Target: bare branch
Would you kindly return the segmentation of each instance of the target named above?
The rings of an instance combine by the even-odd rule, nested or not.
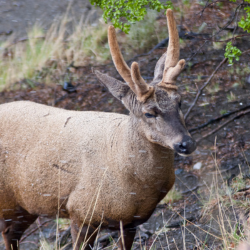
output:
[[[249,113],[250,113],[250,109],[249,109],[245,111],[243,111],[239,113],[235,116],[225,122],[213,130],[206,134],[202,137],[195,141],[198,143],[202,140],[215,133],[219,130],[224,127],[229,123],[236,119],[240,118],[240,117],[245,115]]]
[[[25,37],[18,40],[6,46],[5,48],[8,48],[19,43],[25,42],[32,39],[44,39],[47,37],[43,36],[39,36],[35,37]]]
[[[243,5],[242,4],[238,4],[236,8],[233,16],[221,29],[220,27],[220,30],[213,35],[212,38],[216,36],[229,26],[234,20],[236,15],[237,15],[238,9],[239,8]],[[191,61],[191,59],[193,59],[200,50],[209,40],[207,38],[206,40],[197,50],[191,57],[187,59],[187,61]]]
[[[48,219],[50,220],[47,220],[40,225],[36,227],[36,228],[32,230],[27,234],[22,237],[20,241],[21,244],[27,237],[28,237],[39,229],[47,223],[53,221],[53,219]]]
[[[195,132],[197,130],[204,128],[209,125],[220,121],[221,120],[230,116],[233,114],[237,113],[239,112],[250,108],[250,104],[246,106],[236,110],[232,111],[220,116],[209,120],[209,121],[198,126],[190,129],[189,130],[190,133]]]
[[[184,117],[185,121],[186,120],[194,106],[195,106],[199,98],[202,93],[202,92],[208,85],[211,81],[214,76],[219,69],[227,60],[227,58],[224,58],[216,68],[212,74],[211,74],[209,78],[200,89],[199,89],[193,102],[186,113]]]
[[[206,38],[198,38],[201,40],[205,41],[220,42],[222,43],[227,42],[232,40],[236,40],[234,39],[244,37],[249,37],[250,35],[250,34],[246,33],[248,34],[243,34],[236,36],[232,36],[231,38],[224,40],[217,40]],[[195,39],[195,36],[190,35],[190,37],[194,37]]]

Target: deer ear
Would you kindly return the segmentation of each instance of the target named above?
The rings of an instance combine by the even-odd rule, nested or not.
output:
[[[102,73],[96,70],[94,72],[97,77],[102,84],[108,88],[111,94],[115,97],[120,100],[122,100],[122,98],[126,96],[126,94],[130,91],[130,87],[126,84],[106,74],[102,74]]]
[[[154,77],[153,82],[152,80],[153,85],[157,84],[161,81],[163,77],[163,73],[165,64],[166,56],[167,56],[167,52],[165,52],[160,58],[157,63],[155,67],[154,73]]]

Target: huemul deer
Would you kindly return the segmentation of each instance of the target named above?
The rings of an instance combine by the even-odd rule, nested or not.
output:
[[[130,111],[130,115],[99,112],[85,112],[69,111],[25,101],[16,102],[0,105],[0,227],[7,250],[18,249],[18,243],[23,233],[28,227],[40,215],[65,217],[71,219],[71,231],[75,249],[80,249],[82,242],[88,250],[93,244],[99,228],[109,228],[113,230],[118,230],[122,227],[123,234],[121,248],[130,249],[134,240],[136,226],[146,221],[151,215],[159,201],[164,197],[174,184],[175,178],[173,165],[174,157],[174,151],[182,155],[189,155],[195,150],[196,144],[186,129],[182,113],[180,108],[181,98],[177,91],[176,79],[183,69],[185,61],[179,59],[179,40],[175,22],[172,11],[168,9],[167,13],[169,34],[169,45],[167,51],[158,61],[154,73],[154,80],[148,85],[140,75],[138,64],[134,62],[130,69],[124,61],[118,46],[114,27],[110,26],[108,36],[111,54],[116,68],[126,83],[122,82],[95,70],[96,75],[115,97],[122,101],[126,108]]]

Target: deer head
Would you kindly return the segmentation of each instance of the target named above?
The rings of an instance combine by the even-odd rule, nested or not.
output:
[[[133,62],[130,69],[124,60],[119,48],[114,27],[110,25],[108,33],[109,46],[113,61],[117,70],[126,83],[120,81],[107,75],[103,74],[98,71],[94,71],[98,78],[109,90],[116,98],[120,99],[129,111],[134,123],[135,129],[139,130],[149,141],[174,150],[181,155],[190,155],[196,148],[196,143],[191,137],[186,128],[181,108],[181,95],[177,92],[176,79],[181,72],[185,65],[185,60],[179,60],[179,55],[180,51],[179,44],[179,38],[172,10],[168,9],[166,14],[167,16],[169,35],[169,43],[167,51],[161,57],[158,61],[155,68],[153,81],[149,84],[145,82],[140,73],[138,63]]]

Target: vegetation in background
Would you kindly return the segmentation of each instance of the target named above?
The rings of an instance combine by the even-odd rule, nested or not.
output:
[[[127,37],[127,44],[129,47],[127,46],[126,53],[130,53],[131,49],[135,50],[136,49],[140,54],[141,50],[143,52],[148,51],[162,40],[167,37],[167,27],[162,28],[159,22],[156,22],[157,17],[158,13],[155,11],[151,10],[150,9],[146,15],[146,16],[145,20],[143,20],[133,25],[129,33],[126,37]]]
[[[224,54],[227,59],[228,57],[228,60],[229,64],[233,64],[233,59],[236,59],[234,60],[239,61],[239,59],[242,53],[241,50],[234,46],[233,46],[231,41],[227,43],[225,51],[225,54]]]
[[[110,19],[115,28],[118,28],[127,33],[129,32],[131,27],[131,23],[134,23],[143,20],[147,12],[147,9],[157,10],[158,12],[164,9],[173,7],[171,1],[167,1],[164,5],[158,0],[90,0],[90,3],[99,7],[103,10],[103,17],[106,23]]]
[[[25,83],[31,87],[35,87],[35,82],[43,80],[47,84],[55,81],[62,84],[63,81],[62,76],[65,74],[68,67],[73,61],[75,66],[81,66],[102,63],[110,59],[110,55],[107,37],[107,33],[108,25],[101,23],[97,25],[92,25],[85,23],[81,20],[77,23],[74,22],[65,15],[60,21],[54,22],[46,32],[40,26],[35,25],[28,31],[27,38],[23,41],[16,41],[10,40],[1,45],[3,53],[0,62],[0,82],[3,84],[0,87],[11,87],[14,83],[25,79]],[[157,11],[149,10],[144,21],[139,22],[132,26],[129,34],[124,36],[118,35],[119,43],[125,50],[124,56],[129,55],[130,57],[136,52],[147,51],[167,36],[167,28],[162,29],[159,22],[156,21],[158,15]]]
[[[7,86],[24,79],[27,84],[33,87],[35,82],[43,79],[44,82],[63,81],[60,78],[66,71],[68,65],[74,62],[74,65],[84,65],[98,62],[102,63],[111,58],[110,55],[107,40],[107,25],[103,23],[95,26],[87,24],[82,21],[75,23],[66,16],[59,22],[53,23],[49,30],[45,32],[42,28],[36,25],[29,31],[26,41],[16,42],[8,41],[1,45],[2,53],[2,58],[0,62],[0,79],[1,83]],[[158,16],[157,11],[171,7],[169,1],[164,4],[159,3],[158,0],[150,1],[126,1],[122,0],[118,1],[102,1],[92,0],[92,4],[101,5],[104,9],[104,21],[110,19],[115,25],[114,20],[116,20],[118,27],[122,29],[126,32],[130,29],[129,35],[121,36],[120,43],[123,50],[125,50],[124,56],[131,56],[135,53],[147,52],[155,45],[167,36],[167,28],[161,26],[161,22],[156,21]],[[238,61],[242,53],[231,41],[226,45],[225,55],[228,59],[231,65],[234,60]],[[248,32],[250,30],[248,27],[250,7],[245,8],[247,16],[240,19],[239,26]],[[189,5],[191,4],[183,0],[182,5]],[[136,22],[134,25],[130,26],[132,22]],[[133,13],[128,9],[133,8]],[[177,5],[176,10],[180,12]]]
[[[228,58],[229,63],[232,64],[233,64],[233,59],[236,59],[236,61],[239,61],[239,57],[241,56],[242,52],[237,47],[232,45],[232,41],[228,41],[230,42],[227,42],[225,54],[225,58]],[[242,16],[240,21],[238,22],[238,26],[242,28],[245,31],[247,31],[247,33],[250,33],[250,6],[246,6],[245,8],[244,6],[245,13],[246,14]],[[244,4],[246,5],[250,3],[250,0],[244,0],[242,4]],[[236,2],[236,0],[228,0],[232,2]],[[240,6],[236,7],[238,8]],[[236,11],[237,12],[237,8]],[[233,37],[232,39],[234,39]]]
[[[57,83],[61,75],[63,75],[68,65],[73,62],[77,65],[85,65],[86,63],[97,62],[102,62],[108,59],[110,56],[107,40],[107,26],[103,24],[96,26],[87,25],[81,21],[73,26],[72,21],[67,18],[69,17],[64,17],[61,21],[53,23],[49,30],[45,33],[43,29],[36,25],[29,31],[26,41],[13,43],[12,41],[8,41],[4,44],[1,45],[4,52],[0,61],[0,82],[8,86],[22,79],[28,79],[27,81],[31,86],[33,81],[37,81],[41,78],[48,82],[52,76],[57,79]],[[73,31],[69,32],[68,28],[71,23]]]
[[[244,31],[248,31],[246,32],[250,33],[250,6],[246,6],[244,9],[246,12],[246,17],[243,16],[239,22],[238,24],[240,28],[241,27]],[[245,3],[250,3],[250,0],[245,0]]]
[[[127,34],[128,34],[131,28],[131,24],[140,21],[144,20],[145,16],[147,13],[147,9],[151,9],[159,11],[164,10],[162,9],[172,8],[172,1],[167,1],[164,5],[158,0],[90,0],[90,4],[100,7],[103,11],[103,17],[106,23],[109,19],[115,27],[119,28]],[[225,57],[228,58],[230,64],[233,64],[233,59],[236,59],[238,61],[241,54],[241,51],[236,47],[232,45],[232,42],[228,42],[226,46]],[[238,24],[244,31],[250,32],[250,7],[246,6],[244,9],[246,14],[247,15],[242,17]],[[246,3],[246,4],[250,3],[250,0],[244,0],[243,4]],[[189,1],[184,0],[182,4],[188,4]],[[232,2],[236,2],[236,0],[228,0]],[[206,4],[210,4],[208,0]],[[219,2],[218,4],[223,4]],[[236,12],[238,11],[236,8]]]
[[[236,217],[235,212],[236,210],[239,214],[239,210],[244,211],[249,207],[249,200],[247,197],[248,193],[243,190],[249,185],[249,181],[240,173],[237,177],[233,178],[229,188],[227,183],[225,181],[220,187],[218,180],[214,182],[214,186],[211,190],[209,203],[203,207],[208,209],[206,214],[212,217],[210,218],[218,223],[222,237],[222,242],[224,249],[228,249],[233,246],[237,246],[240,241],[248,240],[249,228],[249,224],[243,216],[239,217]],[[217,216],[214,216],[216,212]],[[217,178],[220,179],[219,175]]]

